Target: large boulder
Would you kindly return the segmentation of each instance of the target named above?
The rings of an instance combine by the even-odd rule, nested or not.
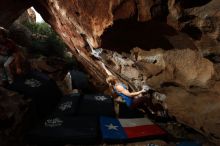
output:
[[[111,66],[110,68],[124,76],[130,80],[139,80],[139,83],[144,82],[150,85],[155,88],[160,88],[163,84],[168,83],[172,83],[182,87],[189,88],[193,86],[204,87],[208,87],[209,83],[210,83],[212,78],[214,78],[214,68],[213,63],[206,59],[202,57],[199,51],[189,49],[185,49],[177,50],[179,49],[165,51],[161,49],[154,49],[149,51],[145,51],[139,48],[134,48],[132,51],[131,56],[127,58],[125,56],[115,55],[116,53],[112,55],[106,55],[105,59],[106,65]],[[136,86],[136,88],[140,88],[140,86]]]
[[[214,74],[214,70],[213,63],[206,59],[202,57],[198,51],[194,51],[189,49],[185,49],[183,50],[174,50],[168,51],[161,53],[155,53],[157,52],[153,50],[151,51],[146,51],[140,52],[140,58],[145,58],[143,59],[137,60],[139,61],[146,60],[147,62],[161,68],[161,72],[155,73],[157,74],[152,74],[150,78],[146,80],[154,86],[158,87],[164,83],[168,82],[172,82],[181,86],[188,88],[191,86],[195,86],[204,87],[208,85],[208,83],[212,78]]]
[[[32,41],[32,33],[27,27],[20,23],[16,22],[12,24],[9,28],[9,37],[19,45],[23,46],[28,48],[31,47]]]
[[[6,146],[10,145],[12,146],[21,145],[22,143],[22,139],[23,133],[22,135],[22,130],[24,130],[24,126],[28,126],[26,125],[21,125],[23,124],[25,120],[25,116],[29,108],[29,103],[30,99],[26,98],[24,98],[24,96],[17,93],[13,91],[8,90],[4,88],[0,87],[0,121],[1,125],[0,127],[1,131],[0,136],[0,142],[1,146]]]
[[[28,23],[26,22],[31,23],[36,23],[36,16],[35,11],[31,8],[27,9],[21,16],[19,16],[18,20],[17,18],[15,22],[23,24],[24,23]]]
[[[166,94],[167,98],[166,97],[166,102],[168,106],[168,111],[170,115],[175,115],[175,117],[179,122],[189,126],[194,128],[196,130],[203,134],[207,137],[213,142],[217,144],[220,143],[219,138],[220,140],[220,126],[218,122],[220,119],[219,115],[220,105],[219,82],[218,84],[218,90],[216,90],[210,91],[206,89],[202,90],[201,89],[199,90],[195,88],[190,90],[190,92],[181,88],[177,87],[171,87],[164,88],[162,92]]]
[[[64,1],[34,0],[30,2],[34,7],[60,36],[70,48],[70,50],[85,69],[92,77],[94,85],[100,88],[106,87],[105,79],[110,72],[127,83],[133,90],[140,89],[143,84],[148,83],[159,90],[171,86],[170,92],[177,89],[172,86],[178,87],[178,91],[184,92],[185,97],[202,98],[204,103],[201,107],[205,107],[205,102],[209,102],[210,98],[209,94],[215,96],[215,103],[211,101],[208,108],[219,103],[219,94],[214,95],[213,87],[217,88],[217,85],[213,86],[219,78],[219,72],[218,65],[212,63],[202,57],[212,53],[219,54],[219,0],[203,0],[199,1],[181,0],[119,0],[96,0]],[[216,131],[219,127],[212,123],[219,121],[215,117],[209,126],[203,113],[208,113],[206,109],[200,108],[201,110],[196,111],[194,106],[191,102],[200,102],[189,99],[184,101],[189,105],[185,113],[195,111],[197,120],[206,124],[205,130],[199,130],[198,122],[191,122],[193,114],[188,115],[181,112],[182,106],[181,102],[175,106],[167,100],[167,107],[171,115],[176,117],[178,121],[186,124],[202,133],[219,145],[218,134]],[[25,10],[31,4],[22,0],[9,7],[13,0],[1,1],[0,25],[7,26]],[[182,96],[174,92],[172,99],[177,103]],[[195,87],[197,90],[193,92],[193,96],[185,94],[185,90],[191,92]],[[204,87],[207,89],[204,94],[200,93]],[[216,114],[210,114],[210,116],[217,116]],[[220,109],[215,108],[215,113]],[[134,47],[141,48],[135,50]],[[164,91],[171,97],[168,92]],[[195,126],[191,124],[197,123]]]

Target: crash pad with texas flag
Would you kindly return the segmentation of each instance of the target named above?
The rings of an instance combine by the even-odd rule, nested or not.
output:
[[[108,117],[102,117],[104,116],[100,117],[100,126],[103,140],[112,141],[124,141],[128,140],[144,138],[161,136],[165,136],[166,134],[166,132],[157,125],[147,118],[142,118],[124,119],[120,119]]]

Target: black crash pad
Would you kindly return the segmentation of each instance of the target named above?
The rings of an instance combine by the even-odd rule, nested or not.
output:
[[[46,119],[33,129],[28,132],[26,136],[28,143],[35,144],[53,145],[62,144],[92,144],[97,142],[99,138],[98,133],[98,119],[94,117],[57,117],[53,116],[51,117]]]
[[[78,114],[81,115],[101,116],[115,116],[114,108],[114,104],[110,96],[105,95],[101,94],[88,94],[84,95],[81,101],[81,105],[80,103]]]
[[[49,113],[54,110],[59,101],[62,96],[62,94],[55,82],[52,80],[46,75],[42,73],[35,71],[33,72],[31,72],[23,77],[18,77],[8,88],[11,90],[13,90],[25,95],[25,96],[30,98],[31,97],[33,102],[32,103],[38,115],[44,117]]]
[[[76,69],[74,69],[70,71],[72,82],[72,87],[76,89],[78,89],[84,93],[89,93],[91,89],[90,86],[88,76],[83,72]]]
[[[65,96],[61,98],[61,100],[55,110],[54,115],[58,115],[73,116],[76,114],[80,101],[81,96],[80,93],[70,93],[72,94],[65,95]]]

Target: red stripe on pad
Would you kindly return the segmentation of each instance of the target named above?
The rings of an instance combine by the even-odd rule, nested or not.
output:
[[[156,125],[141,125],[143,126],[127,127],[123,127],[128,138],[134,138],[143,137],[152,136],[163,135],[167,133],[158,126]]]

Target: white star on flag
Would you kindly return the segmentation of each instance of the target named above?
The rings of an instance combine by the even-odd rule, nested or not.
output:
[[[107,129],[109,130],[118,130],[117,127],[119,126],[115,126],[111,123],[108,125],[104,125],[109,128]]]

